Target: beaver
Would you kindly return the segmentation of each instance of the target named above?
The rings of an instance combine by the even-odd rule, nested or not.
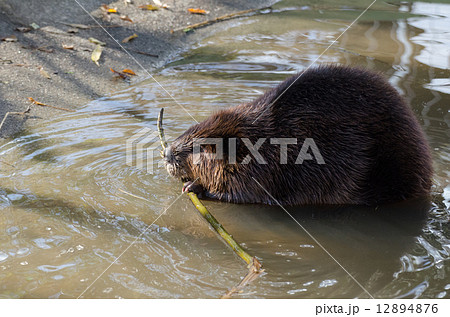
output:
[[[362,68],[334,65],[322,65],[296,74],[253,101],[214,113],[207,119],[191,127],[174,141],[166,150],[164,156],[167,170],[171,176],[181,178],[185,183],[182,191],[192,191],[204,197],[232,203],[256,203],[290,205],[330,204],[375,205],[427,196],[432,184],[432,163],[430,151],[426,138],[416,118],[406,102],[382,75]],[[212,143],[204,142],[213,139]]]

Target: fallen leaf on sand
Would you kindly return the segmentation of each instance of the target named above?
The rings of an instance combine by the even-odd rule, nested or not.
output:
[[[53,26],[46,26],[41,28],[42,31],[49,33],[61,35],[65,35],[66,32],[60,29]]]
[[[17,37],[15,35],[12,35],[5,37],[1,39],[2,41],[9,42],[17,42]]]
[[[130,75],[135,76],[136,76],[136,73],[130,69],[124,69],[120,72],[115,70],[111,68],[110,69],[114,74],[115,78],[119,78],[119,77],[124,80],[128,80],[130,79],[129,77]]]
[[[88,40],[92,43],[103,46],[107,45],[106,44],[106,43],[96,39],[92,37],[91,36]]]
[[[146,4],[148,5],[144,5],[138,6],[139,8],[144,10],[155,11],[159,10],[159,7],[154,5],[152,5]]]
[[[98,62],[101,56],[102,52],[102,46],[98,44],[97,45],[93,52],[92,51],[91,60],[98,66],[100,66]]]
[[[74,50],[74,45],[68,45],[62,44],[63,49],[72,50]]]
[[[122,73],[125,73],[131,75],[136,76],[136,73],[130,69],[124,69],[123,68]]]
[[[28,98],[32,103],[33,104],[45,107],[50,107],[52,108],[61,110],[71,112],[77,112],[74,110],[65,108],[56,106],[48,105],[44,103],[35,100],[31,97],[28,97]]]
[[[122,40],[122,43],[127,43],[135,38],[139,37],[138,36],[135,32],[134,34]]]
[[[115,77],[116,78],[120,78],[125,80],[130,78],[129,77],[127,74],[126,74],[122,72],[115,71],[114,69],[110,68],[111,72],[113,72],[113,73]]]
[[[25,33],[31,31],[31,28],[27,27],[17,27],[16,30],[20,32]]]
[[[29,100],[34,104],[42,106],[46,106],[46,104],[39,102],[35,100],[31,97],[28,97]]]
[[[133,23],[133,21],[126,15],[121,15],[120,18],[121,19],[125,21],[127,21]]]
[[[111,8],[109,7],[105,4],[104,3],[101,7],[102,10],[108,13],[118,13],[117,9],[115,8]]]
[[[48,79],[51,79],[50,75],[42,68],[44,67],[39,67],[40,74],[44,77]]]
[[[35,30],[39,29],[41,27],[39,25],[33,22],[33,23],[30,24],[31,27]]]
[[[190,8],[187,10],[192,14],[199,14],[203,15],[209,13],[209,12],[202,9],[198,9]]]

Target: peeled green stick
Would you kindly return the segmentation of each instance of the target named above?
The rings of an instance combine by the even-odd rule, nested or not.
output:
[[[201,214],[209,223],[214,229],[226,242],[233,250],[236,254],[240,257],[248,264],[253,263],[253,257],[248,254],[231,236],[216,219],[206,208],[200,201],[195,193],[189,192],[188,195],[194,205]]]
[[[200,201],[195,193],[188,191],[188,195],[195,207],[227,244],[231,247],[234,252],[248,264],[249,271],[239,284],[226,293],[222,298],[229,298],[234,294],[238,292],[264,272],[261,263],[256,258],[249,255],[232,237]],[[161,153],[162,157],[164,151],[167,147],[162,126],[163,108],[161,108],[158,118],[157,126],[163,151]]]

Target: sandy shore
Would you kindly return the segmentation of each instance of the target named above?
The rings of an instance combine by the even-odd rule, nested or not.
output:
[[[114,78],[110,68],[120,71],[124,69],[131,69],[138,75],[132,77],[132,82],[149,76],[137,63],[150,72],[174,59],[181,52],[211,33],[214,27],[207,27],[186,33],[182,31],[170,32],[188,25],[212,19],[227,14],[244,10],[265,7],[277,1],[274,0],[196,0],[166,0],[161,2],[168,5],[170,9],[161,8],[156,11],[143,10],[138,6],[155,3],[149,0],[118,1],[96,0],[50,0],[26,1],[4,0],[0,2],[0,38],[5,39],[0,42],[0,121],[8,111],[25,111],[31,103],[29,97],[46,104],[70,109],[74,109],[95,99],[125,87],[128,83]],[[34,120],[44,120],[60,110],[33,105],[31,111],[25,115],[9,115],[0,130],[0,137],[12,137]],[[92,52],[97,46],[88,39],[94,38],[105,43],[98,67],[91,59]],[[99,8],[105,3],[110,8],[117,8],[118,14],[114,13],[107,14]],[[188,12],[188,8],[200,8],[209,12],[204,15],[192,14]],[[138,37],[122,45],[122,40],[134,34]],[[29,31],[20,28],[29,28],[34,23],[40,27]],[[69,26],[69,24],[80,24],[89,28]],[[105,27],[104,31],[92,17]],[[132,56],[127,54],[120,45],[129,51]]]

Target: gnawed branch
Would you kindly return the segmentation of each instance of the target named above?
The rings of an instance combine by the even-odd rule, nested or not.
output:
[[[192,202],[203,218],[207,220],[210,225],[231,248],[237,255],[247,263],[249,267],[249,271],[239,284],[227,292],[222,298],[231,298],[232,295],[239,292],[247,285],[264,272],[262,265],[257,259],[257,258],[250,255],[241,247],[225,229],[200,201],[195,193],[189,191],[188,195]],[[163,151],[167,148],[167,142],[165,141],[164,132],[162,125],[163,115],[163,109],[161,109],[158,117],[157,126]]]

